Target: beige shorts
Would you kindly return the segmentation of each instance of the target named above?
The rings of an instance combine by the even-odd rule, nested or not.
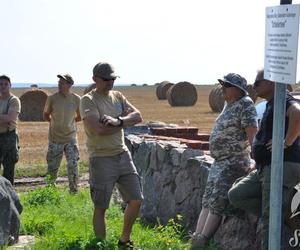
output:
[[[90,176],[89,181],[90,185],[91,197],[95,207],[102,208],[108,208],[114,186],[116,185],[121,194],[124,201],[127,202],[131,200],[142,200],[143,198],[142,190],[141,179],[136,169],[129,152],[125,150],[125,152],[114,156],[104,157],[94,157],[90,158],[90,162],[89,169]]]

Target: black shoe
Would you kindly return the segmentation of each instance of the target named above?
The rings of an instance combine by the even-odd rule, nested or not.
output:
[[[119,249],[128,249],[133,250],[134,248],[134,242],[131,240],[126,241],[128,242],[123,242],[120,240],[119,239],[118,244]]]

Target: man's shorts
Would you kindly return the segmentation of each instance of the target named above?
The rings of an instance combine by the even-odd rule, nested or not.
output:
[[[232,185],[236,179],[246,175],[246,171],[250,164],[250,158],[246,157],[242,158],[233,158],[227,159],[220,161],[214,161],[211,167],[207,181],[206,185],[205,192],[202,199],[202,207],[209,209],[211,213],[221,215],[230,215],[235,213],[235,209],[229,202],[228,196],[228,192]]]
[[[130,153],[126,151],[122,153],[114,156],[104,157],[94,157],[90,158],[90,164],[89,168],[90,178],[89,180],[90,184],[91,197],[95,207],[104,209],[108,208],[113,189],[115,184],[119,190],[124,201],[127,202],[131,200],[143,200],[142,187],[141,183],[141,179],[132,160]]]

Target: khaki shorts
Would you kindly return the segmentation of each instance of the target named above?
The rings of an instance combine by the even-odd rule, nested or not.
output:
[[[100,208],[108,208],[113,189],[115,184],[120,192],[124,201],[127,202],[131,200],[142,200],[143,198],[142,190],[141,179],[137,172],[129,152],[127,151],[122,153],[114,156],[104,157],[94,157],[90,158],[90,164],[89,168],[90,178],[89,180],[90,184],[91,197],[95,207]]]

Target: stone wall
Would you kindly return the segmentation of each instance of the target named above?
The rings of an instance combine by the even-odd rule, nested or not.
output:
[[[134,161],[142,178],[142,182],[144,194],[144,200],[141,211],[142,217],[150,222],[156,222],[157,218],[164,224],[171,218],[175,217],[178,214],[184,214],[184,225],[191,229],[194,225],[201,207],[201,198],[203,193],[211,159],[204,160],[204,156],[202,151],[188,148],[176,142],[162,141],[158,143],[155,141],[143,141],[139,138],[134,136],[128,136],[127,144],[130,149]]]
[[[141,210],[141,217],[151,223],[159,221],[164,224],[171,218],[175,218],[177,214],[182,215],[182,225],[188,230],[195,230],[198,217],[201,210],[202,197],[204,192],[207,178],[212,161],[212,158],[203,154],[203,151],[189,148],[179,142],[173,141],[167,141],[145,140],[139,137],[129,134],[126,138],[126,143],[132,154],[133,160],[142,178],[142,183],[144,195],[144,199]],[[245,249],[255,249],[255,232],[254,228],[250,228],[248,220],[235,217],[226,219],[219,229],[214,239],[220,245],[222,249],[234,249],[238,250]]]

